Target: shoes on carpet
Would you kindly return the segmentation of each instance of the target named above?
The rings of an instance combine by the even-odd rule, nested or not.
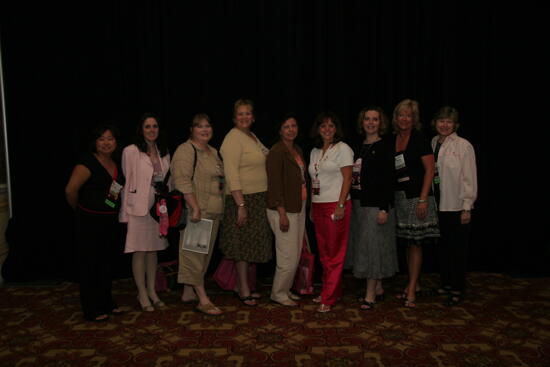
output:
[[[86,320],[91,322],[100,323],[105,322],[109,320],[109,315],[106,314],[102,314],[95,317],[85,317]]]
[[[302,298],[298,295],[294,293],[290,292],[289,292],[288,296],[291,300],[296,301],[302,300],[300,299]]]
[[[458,292],[450,292],[447,299],[444,303],[445,306],[449,307],[453,307],[461,303],[462,299],[462,294]]]
[[[317,312],[322,313],[327,313],[331,311],[331,307],[332,306],[321,303],[317,309],[316,310]]]
[[[153,306],[156,308],[160,308],[158,309],[164,308],[166,307],[165,303],[163,301],[159,300],[155,302],[154,301]]]
[[[282,301],[278,301],[271,299],[271,302],[284,306],[289,307],[294,307],[298,306],[298,304],[292,300],[290,299]]]
[[[434,293],[438,295],[447,296],[451,292],[452,288],[449,286],[442,286],[442,287],[435,289]]]
[[[404,303],[404,307],[407,308],[415,308],[417,307],[415,299],[405,299]]]
[[[252,299],[258,300],[262,298],[261,294],[260,293],[255,291],[256,290],[251,290],[251,293],[249,297],[254,298]],[[240,297],[239,292],[239,290],[234,289],[233,292],[236,296]]]
[[[376,303],[377,302],[370,302],[365,299],[364,298],[361,302],[360,309],[363,310],[372,310],[374,307]]]
[[[223,311],[213,304],[212,303],[204,304],[200,304],[200,303],[196,306],[196,310],[210,316],[215,316],[223,314]]]
[[[252,297],[252,295],[246,296],[241,296],[238,292],[234,292],[234,295],[245,305],[250,307],[254,307],[258,305],[257,304],[256,298]]]
[[[138,295],[137,300],[137,301],[140,306],[142,310],[142,311],[147,312],[154,312],[155,310],[153,306],[149,303],[150,304],[142,304]]]
[[[109,314],[114,315],[116,316],[121,315],[125,313],[125,311],[118,307],[117,307],[113,309],[109,312]]]

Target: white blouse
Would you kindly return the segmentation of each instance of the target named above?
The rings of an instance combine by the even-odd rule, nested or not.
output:
[[[466,139],[459,137],[455,132],[445,138],[440,148],[436,163],[439,177],[440,177],[440,194],[439,211],[454,211],[471,210],[477,197],[477,175],[474,148]],[[432,150],[436,148],[438,136],[435,136],[432,140]]]

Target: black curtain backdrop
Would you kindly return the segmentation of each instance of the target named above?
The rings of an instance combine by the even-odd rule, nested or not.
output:
[[[0,19],[11,165],[14,213],[8,233],[11,249],[5,277],[12,280],[50,277],[71,278],[73,273],[73,215],[64,198],[64,188],[76,160],[87,147],[87,134],[97,123],[112,122],[120,127],[125,144],[130,143],[140,114],[148,110],[158,113],[172,151],[187,138],[189,120],[197,111],[210,114],[216,131],[212,144],[218,147],[230,127],[234,100],[243,97],[256,101],[257,122],[253,128],[262,141],[269,145],[276,136],[272,126],[286,111],[298,114],[302,137],[300,143],[309,152],[308,130],[316,114],[328,108],[337,113],[345,125],[348,143],[357,143],[355,128],[357,112],[367,105],[380,104],[390,116],[396,103],[407,97],[419,101],[425,132],[431,136],[430,119],[438,108],[449,103],[459,109],[462,125],[458,133],[471,141],[476,149],[479,181],[479,198],[476,204],[471,247],[471,270],[479,270],[539,273],[547,268],[548,248],[527,235],[508,232],[514,223],[508,223],[503,198],[511,194],[501,181],[504,165],[496,149],[502,142],[493,140],[497,105],[503,107],[498,95],[502,88],[501,78],[513,62],[502,63],[509,50],[500,36],[509,25],[490,2],[436,1],[315,1],[215,0],[198,2],[149,0],[136,2],[117,0],[67,6],[49,2],[2,5]],[[523,242],[518,252],[518,238]]]

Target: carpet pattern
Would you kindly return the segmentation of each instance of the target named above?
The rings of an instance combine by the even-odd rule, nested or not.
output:
[[[223,315],[212,317],[196,312],[192,305],[179,303],[179,290],[161,294],[168,307],[151,313],[141,312],[136,303],[134,286],[130,278],[114,282],[115,298],[128,311],[102,324],[83,321],[79,306],[78,285],[70,283],[47,287],[31,286],[4,286],[0,288],[0,367],[21,367],[35,366],[50,367],[88,366],[101,367],[152,366],[164,367],[205,366],[386,366],[542,367],[550,366],[550,279],[515,279],[499,274],[474,273],[469,276],[469,293],[464,302],[453,308],[444,307],[440,296],[419,297],[417,309],[408,309],[392,296],[401,292],[405,280],[401,275],[385,282],[387,298],[370,311],[361,311],[355,296],[363,290],[363,283],[350,276],[345,277],[345,296],[330,313],[315,313],[316,306],[309,297],[303,297],[298,308],[289,308],[268,302],[269,287],[261,289],[264,296],[257,307],[245,307],[233,294],[224,293],[208,282],[215,303],[226,311]],[[430,274],[423,277],[423,287],[436,287],[438,277]]]

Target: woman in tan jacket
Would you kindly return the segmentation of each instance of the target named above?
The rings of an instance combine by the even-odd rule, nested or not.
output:
[[[185,284],[181,300],[186,303],[198,301],[197,310],[209,315],[217,315],[224,313],[211,302],[204,289],[204,276],[210,262],[223,210],[223,184],[224,176],[222,162],[216,150],[208,144],[212,136],[213,131],[208,114],[196,114],[192,121],[189,140],[179,146],[174,155],[171,166],[172,182],[175,188],[183,193],[189,210],[189,221],[197,222],[204,218],[213,220],[213,224],[208,253],[204,254],[182,249],[182,244],[180,243],[178,282]],[[182,242],[185,237],[185,229],[179,234]]]

